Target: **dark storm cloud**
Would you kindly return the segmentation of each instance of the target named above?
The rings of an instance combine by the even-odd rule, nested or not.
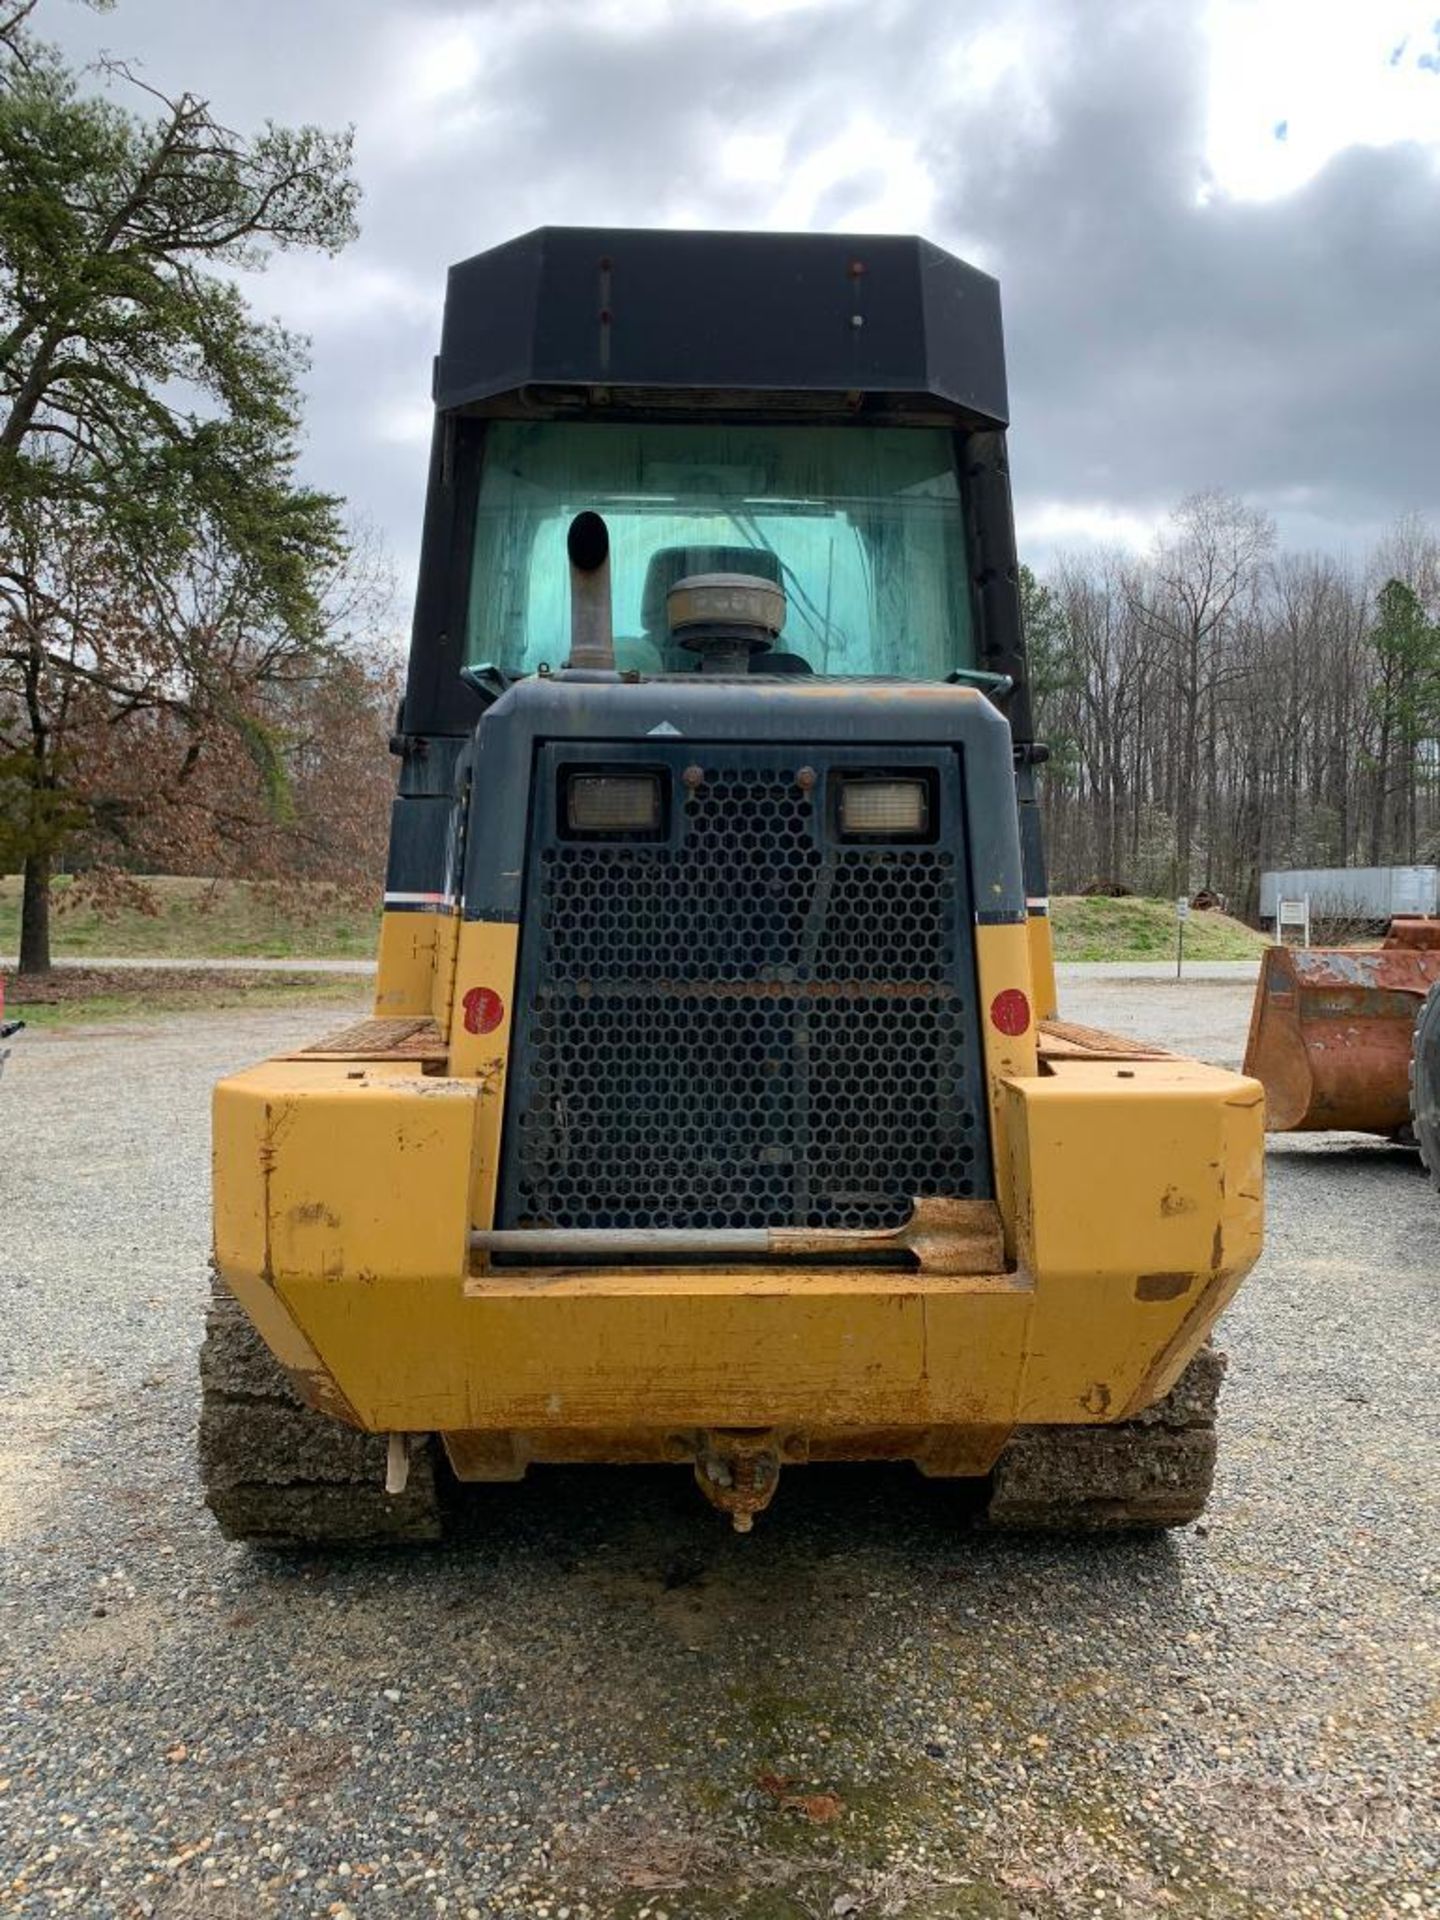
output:
[[[447,263],[541,221],[767,223],[798,172],[823,153],[828,172],[808,201],[813,223],[843,227],[877,192],[875,154],[846,149],[847,130],[862,120],[916,144],[937,185],[931,236],[978,258],[1002,280],[1010,343],[1017,493],[1022,511],[1102,509],[1151,517],[1197,487],[1222,484],[1276,510],[1287,533],[1344,548],[1412,507],[1440,516],[1434,343],[1440,336],[1440,181],[1433,155],[1416,148],[1346,149],[1300,191],[1262,204],[1205,192],[1205,63],[1200,0],[1043,0],[938,6],[931,0],[854,0],[741,17],[710,4],[601,6],[566,0],[383,4],[378,0],[128,0],[102,18],[47,0],[39,25],[75,50],[137,52],[155,84],[203,90],[236,125],[273,118],[356,124],[365,235],[339,263],[286,263],[253,289],[260,305],[312,334],[310,470],[386,527],[403,562],[411,559],[424,469],[423,412]],[[774,139],[775,179],[725,173],[718,160],[734,133]],[[995,61],[996,34],[1019,40],[1021,62]]]
[[[1272,509],[1295,529],[1344,547],[1410,508],[1440,512],[1435,445],[1440,422],[1435,345],[1440,336],[1440,177],[1433,156],[1414,146],[1345,149],[1298,192],[1262,203],[1204,196],[1202,58],[1196,32],[1177,31],[1177,9],[1162,5],[1108,11],[1105,32],[1071,28],[1057,50],[1057,67],[1046,93],[1050,127],[1041,139],[976,141],[977,126],[959,127],[937,154],[937,170],[952,183],[941,216],[989,238],[1004,289],[1015,398],[1017,473],[1023,493],[1111,503],[1150,513],[1197,486],[1222,485]]]

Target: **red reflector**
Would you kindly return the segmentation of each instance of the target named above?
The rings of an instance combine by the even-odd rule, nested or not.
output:
[[[466,992],[462,999],[464,1026],[471,1034],[487,1034],[498,1028],[504,1017],[504,1004],[499,995],[487,987],[475,987]]]
[[[995,1028],[1005,1035],[1014,1037],[1023,1034],[1030,1025],[1031,1015],[1030,1004],[1024,992],[1012,987],[997,994],[990,1006],[990,1018]]]

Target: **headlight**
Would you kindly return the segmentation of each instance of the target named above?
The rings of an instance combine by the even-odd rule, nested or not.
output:
[[[663,818],[661,777],[657,772],[639,775],[571,774],[565,784],[566,820],[571,833],[608,836],[652,836],[660,834]]]
[[[841,780],[839,799],[839,823],[842,836],[884,839],[919,838],[929,832],[929,789],[924,780],[852,777]]]

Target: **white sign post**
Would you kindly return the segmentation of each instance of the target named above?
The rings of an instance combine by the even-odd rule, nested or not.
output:
[[[1185,925],[1189,917],[1191,909],[1188,898],[1181,896],[1176,899],[1177,938],[1176,963],[1176,980],[1180,980],[1182,976]]]
[[[1301,929],[1304,947],[1308,949],[1311,943],[1310,897],[1306,895],[1303,899],[1289,900],[1280,899],[1277,903],[1277,923],[1276,930],[1279,944],[1286,944],[1286,927]]]

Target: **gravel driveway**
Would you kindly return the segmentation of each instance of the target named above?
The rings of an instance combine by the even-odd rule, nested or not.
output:
[[[314,1005],[297,1013],[184,1016],[166,1025],[22,1036],[0,1089],[0,1406],[4,1416],[0,1513],[0,1910],[22,1916],[498,1916],[980,1919],[1106,1914],[1231,1917],[1440,1915],[1437,1519],[1440,1515],[1440,1204],[1408,1155],[1352,1138],[1283,1142],[1272,1150],[1270,1250],[1225,1325],[1231,1357],[1217,1495],[1207,1524],[1159,1544],[984,1540],[956,1526],[948,1489],[899,1468],[793,1470],[751,1538],[732,1536],[677,1470],[550,1470],[480,1495],[466,1539],[405,1557],[269,1558],[221,1543],[202,1506],[193,1463],[194,1366],[205,1289],[207,1092],[216,1074],[324,1028]],[[1090,980],[1067,994],[1067,1013],[1237,1060],[1249,987]]]

